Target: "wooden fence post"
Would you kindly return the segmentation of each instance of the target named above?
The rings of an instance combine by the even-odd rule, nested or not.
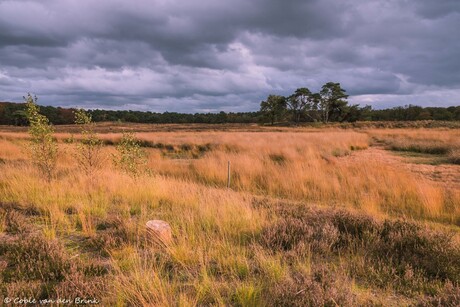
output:
[[[228,161],[228,169],[227,184],[227,188],[230,188],[230,182],[231,178],[230,171],[230,161]]]

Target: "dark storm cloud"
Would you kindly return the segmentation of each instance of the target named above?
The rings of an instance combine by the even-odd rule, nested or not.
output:
[[[460,3],[455,0],[360,1],[346,0],[255,0],[251,1],[237,0],[227,2],[208,0],[180,1],[176,0],[134,1],[47,0],[43,1],[0,1],[0,100],[19,100],[28,91],[35,92],[41,99],[41,103],[68,106],[116,108],[132,108],[142,110],[193,112],[227,110],[236,111],[257,109],[259,101],[270,93],[289,94],[298,87],[305,86],[317,91],[327,80],[341,82],[351,95],[350,99],[355,102],[386,106],[408,103],[451,105],[460,102],[460,43],[456,32],[460,25]]]
[[[420,0],[415,3],[416,12],[422,16],[426,18],[433,19],[440,18],[451,14],[460,13],[460,2],[456,0],[445,0],[441,1],[429,0]]]

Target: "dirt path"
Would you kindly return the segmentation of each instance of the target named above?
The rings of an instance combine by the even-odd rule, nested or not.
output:
[[[381,147],[372,146],[365,150],[355,151],[349,156],[342,158],[351,162],[366,159],[380,162],[397,168],[402,167],[410,171],[420,177],[437,183],[446,187],[460,189],[460,165],[446,164],[435,165],[416,163],[409,157],[405,157],[399,156]]]

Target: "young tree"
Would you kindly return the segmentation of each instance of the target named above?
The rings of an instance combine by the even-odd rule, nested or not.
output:
[[[342,89],[339,83],[328,82],[322,86],[322,88],[319,94],[319,106],[320,108],[322,121],[325,123],[329,122],[331,120],[340,120],[340,116],[343,115],[344,108],[346,107],[348,103],[347,100],[348,96],[343,88]]]
[[[283,115],[286,109],[286,98],[282,96],[274,95],[269,95],[266,101],[262,101],[260,105],[260,111],[267,117],[268,117],[272,125],[273,125],[276,120],[281,118]]]
[[[314,97],[311,91],[307,88],[298,88],[293,95],[288,98],[286,102],[288,109],[292,112],[294,123],[298,124],[302,115],[308,115],[311,119],[316,120],[309,112],[313,111],[317,109],[317,102]]]
[[[77,152],[75,156],[79,165],[86,175],[92,178],[101,167],[104,160],[101,149],[103,145],[101,140],[99,139],[94,131],[94,124],[92,121],[91,115],[86,112],[82,109],[80,109],[74,112],[75,118],[75,123],[81,127],[81,139],[77,146]]]
[[[140,145],[140,141],[136,139],[134,133],[124,132],[122,137],[119,143],[116,147],[117,153],[114,157],[114,162],[115,166],[132,177],[132,178],[137,179],[145,170],[147,162],[147,157],[145,152]]]
[[[33,97],[30,93],[24,98],[26,105],[26,115],[29,122],[29,133],[31,137],[31,141],[30,148],[32,160],[46,180],[50,182],[53,176],[56,167],[58,147],[56,140],[53,136],[54,130],[47,117],[39,113],[39,108],[37,104],[38,97]]]

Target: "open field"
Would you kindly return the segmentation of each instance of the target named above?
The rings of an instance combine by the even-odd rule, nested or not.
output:
[[[257,132],[265,132],[270,131],[275,132],[290,131],[304,131],[309,128],[324,128],[324,124],[320,122],[313,122],[299,123],[299,125],[295,125],[288,123],[284,123],[276,126],[252,124],[229,123],[221,124],[192,124],[188,123],[180,124],[147,124],[123,122],[98,122],[95,128],[97,132],[104,133],[128,131],[147,132],[204,132],[215,131],[238,132],[244,131]],[[460,121],[421,120],[419,121],[377,121],[347,122],[340,123],[338,122],[332,122],[327,124],[327,128],[348,129],[407,129],[418,128],[456,129],[460,128]],[[57,132],[79,133],[79,128],[74,125],[57,125],[55,127]],[[23,126],[1,126],[1,132],[27,132],[27,127]]]
[[[431,306],[460,304],[460,130],[443,128],[390,129],[361,126],[319,128],[311,127],[268,127],[237,125],[217,126],[195,125],[117,125],[99,124],[97,130],[104,143],[104,165],[94,179],[87,178],[72,156],[79,138],[74,126],[58,127],[59,157],[56,177],[49,183],[41,180],[27,153],[27,132],[22,128],[0,127],[0,293],[3,297],[68,298],[80,297],[97,298],[104,305],[174,305],[299,306],[412,305]],[[124,129],[132,129],[148,154],[148,173],[135,180],[113,168],[111,157]],[[173,231],[173,243],[163,248],[147,241],[145,223],[153,218],[169,222]],[[227,190],[227,161],[231,162],[231,185]]]

